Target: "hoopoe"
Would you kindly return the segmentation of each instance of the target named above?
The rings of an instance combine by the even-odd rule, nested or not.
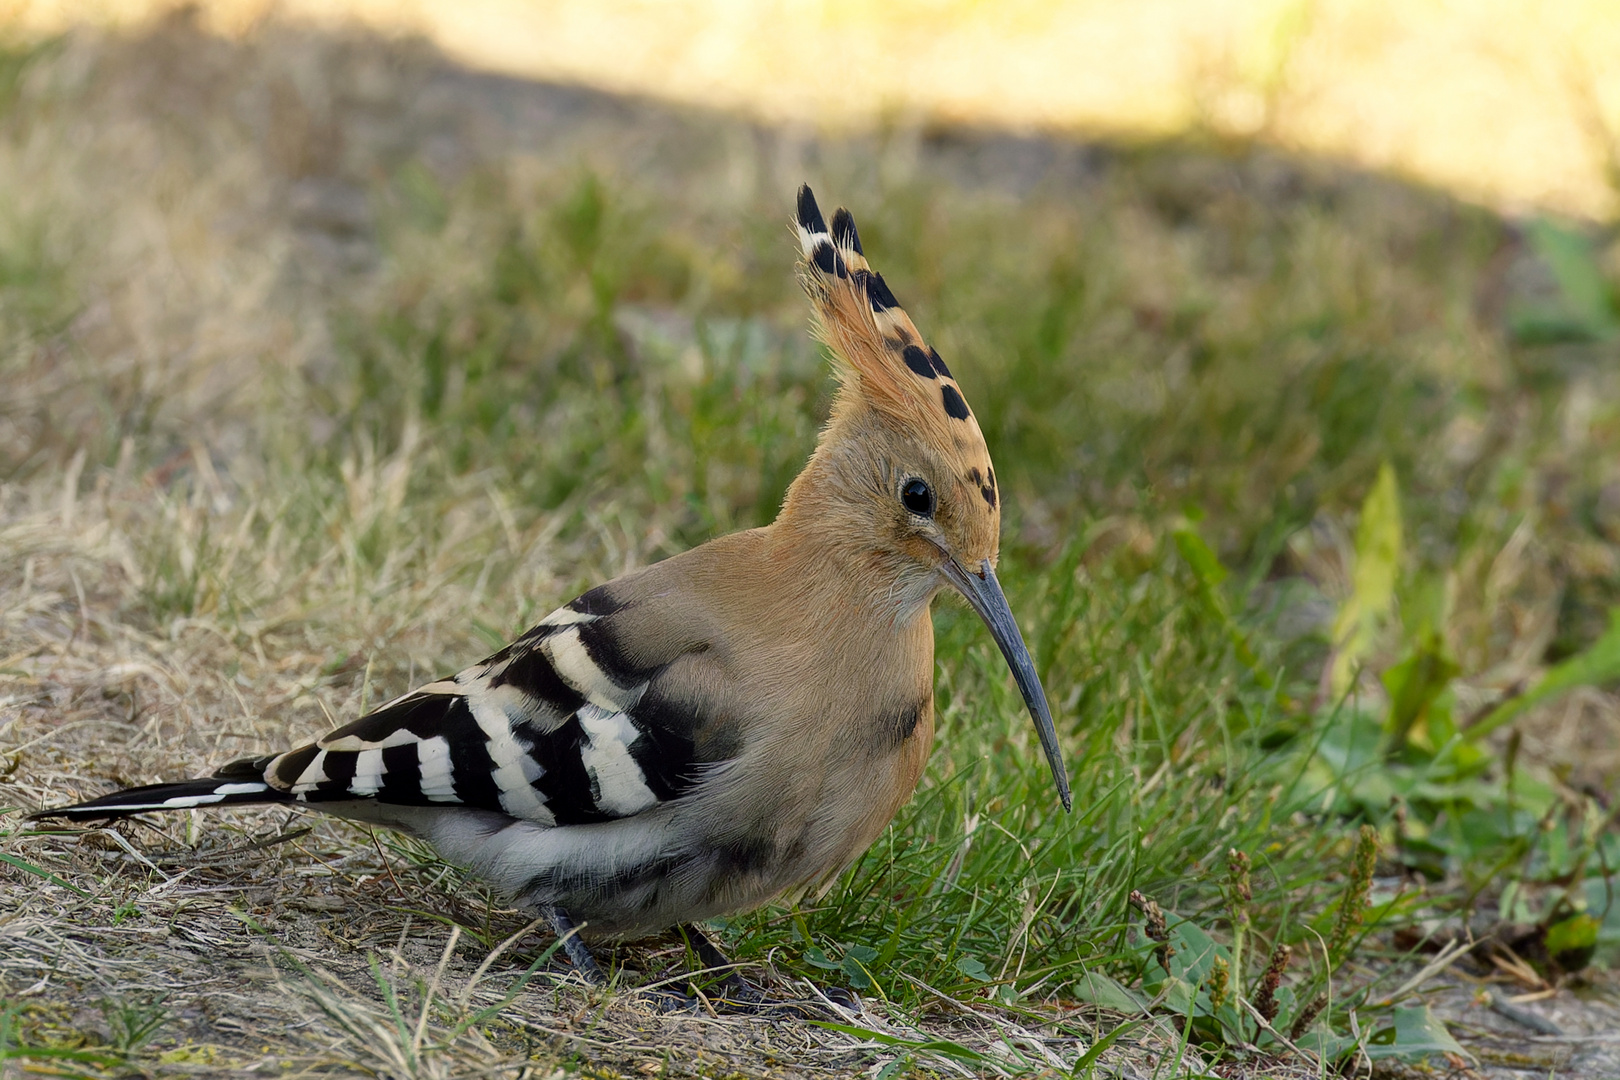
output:
[[[594,588],[551,613],[510,645],[457,674],[420,687],[304,746],[226,765],[209,778],[134,788],[34,816],[102,820],[140,812],[255,803],[287,803],[416,834],[518,903],[547,917],[582,976],[600,982],[601,972],[581,938],[625,940],[683,926],[707,967],[727,963],[690,923],[758,906],[786,893],[824,886],[870,846],[916,789],[934,737],[932,599],[948,585],[962,594],[987,625],[1023,694],[1065,809],[1072,800],[1044,690],[993,570],[999,547],[1000,491],[980,429],[954,378],[865,258],[851,213],[839,208],[829,230],[808,185],[798,192],[795,225],[816,331],[833,355],[840,382],[828,424],[772,525],[725,536]]]

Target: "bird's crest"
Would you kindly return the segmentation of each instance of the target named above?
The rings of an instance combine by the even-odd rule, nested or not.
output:
[[[983,434],[954,377],[935,349],[929,347],[880,274],[872,270],[864,256],[852,214],[841,206],[834,214],[830,231],[808,185],[799,188],[795,226],[802,253],[801,279],[811,302],[818,337],[832,350],[842,385],[834,410],[835,423],[841,413],[863,402],[915,437],[956,460],[964,482],[976,487],[990,510],[997,511],[998,491]]]

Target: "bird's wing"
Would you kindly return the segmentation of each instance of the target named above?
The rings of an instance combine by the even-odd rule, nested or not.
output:
[[[634,609],[603,586],[558,609],[508,647],[452,677],[429,683],[302,748],[224,770],[261,769],[265,781],[302,802],[367,800],[400,805],[457,805],[496,811],[544,825],[567,825],[627,817],[679,796],[698,783],[709,766],[695,751],[699,708],[674,701],[660,691],[660,678],[675,660],[706,647],[692,635],[637,635]]]

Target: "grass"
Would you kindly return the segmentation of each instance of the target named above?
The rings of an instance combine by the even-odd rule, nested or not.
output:
[[[1487,916],[1525,923],[1539,979],[1603,982],[1620,930],[1609,901],[1617,715],[1608,616],[1620,602],[1614,239],[1551,222],[1528,231],[1437,194],[1221,141],[1099,149],[1090,168],[978,180],[952,163],[989,152],[969,133],[912,132],[809,144],[721,117],[567,98],[544,140],[515,127],[421,47],[270,24],[239,43],[211,38],[180,20],[128,38],[82,34],[8,53],[0,162],[0,803],[16,809],[196,770],[300,738],[488,651],[591,583],[771,516],[826,413],[830,385],[792,275],[786,199],[801,178],[858,212],[866,249],[960,378],[988,437],[1006,493],[1002,579],[1047,682],[1075,786],[1074,814],[1061,813],[1016,693],[980,624],[959,605],[937,611],[939,743],[920,792],[878,844],[818,901],[733,916],[718,935],[752,971],[854,986],[874,1005],[855,1025],[779,1037],[744,1021],[669,1023],[524,973],[545,942],[517,937],[501,963],[479,964],[526,922],[415,846],[329,822],[283,841],[283,814],[201,816],[72,837],[4,829],[0,1058],[83,1070],[257,1069],[427,1076],[543,1068],[691,1072],[1202,1075],[1215,1066],[1298,1071],[1455,1052],[1425,1001],[1446,971],[1411,986],[1398,956]],[[669,942],[624,951],[627,984],[675,975],[683,949]],[[1249,1016],[1281,945],[1270,1034]],[[1510,710],[1551,669],[1569,690]]]

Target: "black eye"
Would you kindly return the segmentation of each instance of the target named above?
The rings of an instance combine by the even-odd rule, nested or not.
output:
[[[927,483],[920,479],[911,479],[904,484],[901,494],[901,501],[910,512],[925,517],[931,517],[934,511],[935,505],[933,492]]]

